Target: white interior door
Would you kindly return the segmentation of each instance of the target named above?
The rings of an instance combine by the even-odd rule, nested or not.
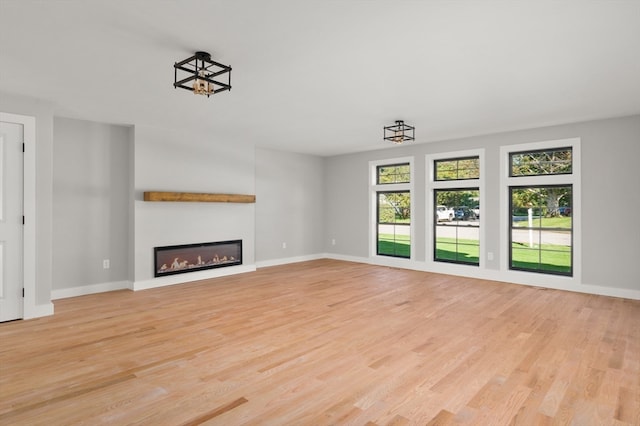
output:
[[[0,321],[7,321],[23,317],[23,213],[23,169],[24,165],[23,146],[23,139],[24,129],[22,124],[1,121],[0,126]]]

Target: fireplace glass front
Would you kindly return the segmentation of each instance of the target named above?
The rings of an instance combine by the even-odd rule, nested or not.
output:
[[[155,271],[155,277],[195,271],[238,265],[242,265],[242,240],[233,240],[228,241],[201,243],[159,247],[154,247]]]

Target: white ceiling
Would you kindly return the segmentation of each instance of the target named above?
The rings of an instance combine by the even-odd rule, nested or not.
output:
[[[56,115],[111,123],[193,128],[210,136],[212,143],[247,143],[295,152],[329,155],[389,147],[382,139],[382,128],[399,118],[416,127],[416,143],[422,143],[495,132],[640,113],[640,0],[521,1],[429,0],[292,0],[286,1],[256,0],[0,0],[0,90],[53,101]],[[173,63],[191,56],[197,49],[211,52],[214,60],[232,66],[232,90],[208,98],[173,88]]]

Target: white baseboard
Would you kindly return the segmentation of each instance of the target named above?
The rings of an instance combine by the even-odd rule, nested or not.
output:
[[[610,287],[590,284],[576,283],[570,277],[554,276],[549,276],[542,274],[511,271],[507,274],[498,270],[492,270],[446,263],[439,263],[430,269],[425,262],[420,262],[403,259],[388,258],[383,256],[368,258],[327,253],[326,258],[384,266],[401,268],[436,273],[503,282],[522,285],[526,285],[575,292],[639,300],[640,300],[640,289],[633,289]]]
[[[24,313],[24,319],[31,319],[40,317],[49,316],[54,314],[54,307],[53,303],[47,303],[45,304],[36,305],[27,310]]]
[[[52,290],[51,295],[51,299],[54,300],[79,296],[98,293],[132,288],[132,283],[129,281],[120,281],[116,282],[109,282],[69,288]]]
[[[329,257],[325,254],[317,254],[313,255],[309,255],[293,257],[286,258],[274,259],[263,261],[256,262],[256,266],[259,268],[272,266],[276,266],[286,264],[314,260],[326,258]]]
[[[518,284],[598,295],[640,300],[640,289],[617,288],[588,284],[576,284],[564,277],[552,277],[548,279],[540,274],[524,273],[514,273],[507,276],[497,270],[490,270],[452,264],[439,264],[434,268],[428,269],[426,263],[407,260],[382,257],[376,257],[370,258],[329,253],[318,254],[260,261],[253,265],[245,265],[194,272],[151,279],[137,282],[123,281],[97,284],[63,289],[53,290],[51,294],[52,300],[125,289],[142,290],[250,272],[254,272],[258,268],[282,265],[325,258],[353,262],[415,270]],[[34,306],[29,312],[25,312],[25,319],[53,315],[54,311],[53,303]]]
[[[249,272],[254,272],[256,269],[255,265],[238,265],[240,266],[235,266],[198,271],[181,274],[159,277],[142,281],[135,281],[131,288],[135,291],[149,289],[173,285],[202,280],[232,275]]]

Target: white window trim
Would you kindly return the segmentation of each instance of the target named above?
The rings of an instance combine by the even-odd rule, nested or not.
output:
[[[567,288],[567,287],[581,284],[582,247],[581,216],[581,138],[564,139],[512,145],[500,147],[500,255],[500,270],[510,280],[524,284],[537,285],[553,288]],[[510,228],[509,199],[509,187],[523,185],[558,185],[561,184],[571,184],[573,188],[572,217],[573,258],[572,263],[573,277],[533,272],[509,270],[509,236]],[[565,147],[572,147],[572,174],[513,177],[509,177],[510,165],[509,154],[515,152],[542,150]]]
[[[410,156],[381,160],[369,161],[369,168],[370,172],[369,185],[369,257],[373,259],[378,259],[379,263],[390,264],[397,262],[406,262],[415,260],[415,251],[414,247],[415,241],[415,229],[413,222],[415,216],[414,211],[414,184],[415,180],[414,161],[414,157]],[[409,191],[411,200],[410,216],[411,215],[410,235],[411,243],[410,258],[399,258],[378,255],[376,238],[377,234],[377,219],[376,215],[377,203],[377,191]],[[384,184],[380,185],[376,183],[377,179],[377,167],[387,165],[402,164],[408,162],[410,169],[410,183]]]
[[[425,201],[425,258],[430,270],[445,273],[468,275],[470,268],[485,268],[485,259],[486,245],[484,220],[482,210],[485,205],[485,149],[475,149],[425,155],[426,172]],[[480,192],[479,203],[481,210],[479,232],[480,243],[479,262],[478,266],[435,261],[434,256],[434,231],[433,220],[435,211],[434,198],[434,189],[452,189],[478,186]],[[480,175],[479,179],[459,180],[436,181],[434,162],[440,160],[463,158],[477,156],[479,159]]]

